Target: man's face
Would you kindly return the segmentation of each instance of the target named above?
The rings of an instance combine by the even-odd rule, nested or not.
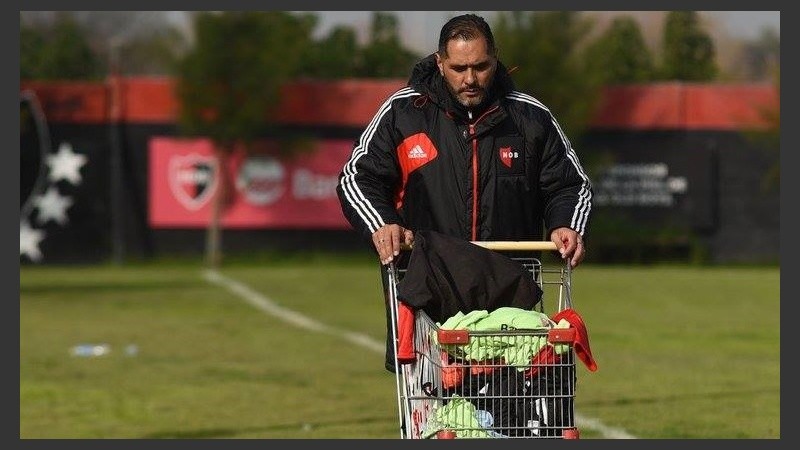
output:
[[[463,106],[470,108],[479,105],[487,95],[487,91],[493,79],[497,65],[497,59],[489,52],[486,41],[483,37],[475,39],[465,40],[458,38],[450,40],[447,45],[447,56],[436,54],[437,64],[443,76],[450,91]]]

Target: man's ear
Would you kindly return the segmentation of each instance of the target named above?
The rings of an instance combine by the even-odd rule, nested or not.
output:
[[[436,59],[436,63],[439,69],[441,75],[442,74],[443,76],[443,70],[444,72],[443,66],[443,62],[439,52],[436,52],[435,55]]]

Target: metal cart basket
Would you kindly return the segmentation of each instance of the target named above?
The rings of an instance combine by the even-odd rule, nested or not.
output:
[[[505,327],[495,330],[446,329],[447,322],[438,325],[422,310],[413,311],[413,361],[395,362],[399,414],[402,439],[439,438],[557,438],[576,439],[580,435],[575,425],[574,400],[576,379],[574,343],[576,330],[567,323],[551,319],[558,312],[572,307],[570,266],[568,262],[559,267],[546,267],[536,258],[517,258],[512,255],[512,259],[519,261],[543,292],[542,300],[527,318],[541,325],[528,328]],[[405,273],[391,262],[389,269],[389,295],[394,343],[399,342],[398,317],[402,306],[396,286]],[[472,242],[490,250],[507,251],[556,251],[553,242],[529,242]],[[553,311],[546,315],[544,304],[554,300]]]

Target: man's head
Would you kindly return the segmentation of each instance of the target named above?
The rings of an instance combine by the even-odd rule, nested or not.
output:
[[[488,24],[479,16],[472,14],[467,14],[452,18],[442,28],[439,39],[439,46],[436,56],[437,65],[446,82],[448,88],[455,98],[463,105],[469,108],[480,104],[487,96],[497,68],[497,53],[492,32]]]

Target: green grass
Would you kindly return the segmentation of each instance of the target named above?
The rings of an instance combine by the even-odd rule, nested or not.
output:
[[[399,435],[394,377],[383,369],[383,355],[333,336],[296,328],[259,310],[225,290],[203,280],[201,265],[174,262],[121,267],[22,267],[20,271],[20,438],[394,438]],[[580,365],[576,401],[577,412],[642,438],[780,438],[780,268],[614,267],[582,266],[573,277],[574,305],[586,321],[599,371],[589,372]],[[364,258],[307,257],[232,262],[220,272],[245,284],[279,304],[331,326],[363,333],[381,343],[384,338],[383,303],[377,266]],[[113,348],[108,356],[88,359],[70,356],[69,348],[83,342],[106,342]],[[602,437],[596,430],[580,429],[583,438]],[[124,348],[132,343],[139,347],[136,356],[125,355]]]
[[[582,414],[596,417],[644,438],[780,438],[780,318],[779,269],[670,267],[660,268],[610,268],[588,267],[575,272],[576,307],[589,325],[593,353],[599,364],[598,372],[581,371],[575,403]]]

